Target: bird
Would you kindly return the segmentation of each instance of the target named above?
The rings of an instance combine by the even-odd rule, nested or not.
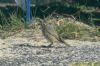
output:
[[[41,26],[41,30],[45,38],[50,42],[52,42],[46,47],[52,47],[53,44],[55,44],[53,43],[57,41],[62,43],[68,46],[69,48],[70,46],[70,45],[66,43],[63,39],[57,32],[54,27],[54,25],[50,24],[47,23],[45,19],[39,19],[40,24]]]

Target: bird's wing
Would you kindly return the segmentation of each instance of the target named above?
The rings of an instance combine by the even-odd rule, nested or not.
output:
[[[46,25],[46,28],[45,28],[48,33],[53,36],[58,40],[60,39],[60,36],[57,32],[53,25]]]

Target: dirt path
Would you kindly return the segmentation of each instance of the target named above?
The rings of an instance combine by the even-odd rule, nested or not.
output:
[[[67,47],[63,45],[55,43],[55,45],[53,47],[49,48],[45,48],[41,47],[41,45],[45,45],[49,44],[43,36],[41,37],[39,37],[40,36],[42,36],[38,34],[38,36],[34,35],[32,36],[30,33],[31,37],[17,37],[20,35],[13,36],[3,40],[1,38],[0,43],[0,66],[69,66],[68,64],[71,62],[89,62],[100,61],[100,42],[93,42],[85,41],[71,40],[67,40],[65,41],[73,47]]]

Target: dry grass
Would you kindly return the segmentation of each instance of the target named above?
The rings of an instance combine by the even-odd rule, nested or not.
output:
[[[73,39],[84,40],[95,41],[99,41],[100,33],[100,27],[94,27],[86,24],[82,22],[80,22],[68,17],[61,17],[60,15],[60,18],[52,18],[50,17],[45,19],[50,23],[55,24],[56,27],[59,34],[63,37],[69,39]]]
[[[55,24],[56,29],[60,35],[64,38],[71,39],[84,40],[95,41],[99,41],[100,35],[100,27],[93,27],[83,23],[84,22],[80,22],[68,17],[64,17],[60,15],[58,18],[57,18],[50,16],[46,17],[48,18],[44,18],[46,19],[48,23]],[[6,24],[2,26],[1,27],[1,37],[5,38],[6,37],[11,36],[19,32],[20,32],[20,31],[25,29],[25,23],[24,19],[20,17],[20,18],[15,15],[17,14],[11,14],[9,19],[7,20],[11,23],[9,24],[6,22]],[[36,19],[38,18],[34,18],[31,22],[30,27],[30,29],[36,30],[40,28],[39,25],[39,23]],[[5,19],[4,19],[4,21],[8,21]]]

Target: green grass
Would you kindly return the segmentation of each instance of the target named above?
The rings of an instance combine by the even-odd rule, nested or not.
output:
[[[19,31],[20,30],[25,28],[25,21],[23,17],[19,16],[18,16],[16,12],[11,14],[10,12],[9,15],[10,16],[6,16],[0,9],[0,18],[1,16],[0,21],[0,30],[1,34],[0,32],[0,38],[5,38],[9,36],[13,35]]]
[[[58,32],[62,37],[70,39],[77,39],[88,40],[85,38],[89,37],[100,36],[100,27],[97,27],[97,30],[91,29],[86,28],[86,27],[75,24],[75,22],[71,22],[71,20],[67,21],[69,20],[66,18],[62,21],[64,21],[64,25],[58,26],[57,29]],[[25,21],[23,17],[19,16],[17,16],[17,13],[12,14],[11,13],[9,17],[3,16],[5,15],[1,12],[0,11],[0,15],[2,18],[0,26],[0,30],[4,31],[5,32],[4,36],[5,36],[10,33],[7,32],[14,32],[15,30],[15,32],[21,29],[25,29]],[[50,17],[49,15],[46,19],[49,21],[49,20],[53,20],[50,18],[53,16]],[[94,26],[93,27],[94,29]]]
[[[65,15],[67,10],[68,11],[70,12],[68,13],[73,12],[75,13],[71,13],[78,21],[83,22],[82,19],[84,19],[85,22],[84,23],[88,24],[86,23],[88,22],[90,24],[93,29],[88,29],[83,26],[83,27],[79,25],[74,24],[76,23],[71,22],[71,21],[70,19],[69,23],[67,19],[64,20],[64,25],[58,26],[57,29],[58,33],[61,34],[62,37],[70,39],[85,39],[85,38],[97,36],[100,37],[100,27],[98,27],[94,24],[96,20],[99,21],[100,21],[97,17],[95,20],[94,15],[94,14],[90,12],[89,11],[89,16],[86,12],[84,12],[88,10],[92,11],[91,10],[95,11],[94,9],[97,7],[91,7],[84,5],[79,5],[79,3],[75,3],[77,4],[72,5],[74,4],[69,5],[71,4],[67,5],[69,4],[66,4],[63,10],[61,7],[61,10],[59,6],[59,9],[62,11],[60,12],[64,12]],[[15,32],[21,29],[24,29],[25,27],[25,25],[24,12],[23,15],[21,15],[22,13],[19,8],[18,12],[17,10],[14,10],[11,8],[7,10],[10,11],[8,10],[12,9],[12,11],[9,12],[11,13],[8,12],[9,15],[10,16],[6,16],[5,14],[6,13],[1,10],[0,11],[0,18],[1,16],[0,21],[0,29],[1,31],[10,32],[15,31]],[[85,16],[81,14],[79,14],[79,17],[77,14],[73,14],[76,13],[78,11],[82,11],[80,12],[85,13]],[[49,20],[50,20],[54,17],[50,16],[45,17]],[[87,14],[88,16],[89,17],[84,18]],[[73,7],[76,11],[76,12],[73,11]],[[4,9],[6,10],[5,7]],[[86,10],[84,11],[82,10]],[[50,13],[49,15],[51,15]],[[77,17],[79,18],[76,18]]]
[[[97,27],[87,25],[83,23],[78,22],[78,25],[77,22],[71,22],[71,20],[69,21],[67,21],[67,17],[65,20],[64,18],[64,25],[58,26],[57,29],[58,33],[63,37],[69,39],[73,39],[86,40],[90,40],[90,39],[95,37],[96,36],[100,37],[100,28],[99,27],[95,28]]]
[[[17,16],[16,12],[15,14],[9,14],[9,17],[6,17],[0,10],[0,18],[1,16],[0,23],[0,29],[6,31],[11,31],[23,28],[25,27],[24,24],[25,26],[25,21],[23,17],[19,16],[21,17]]]
[[[20,29],[25,27],[25,22],[23,18],[21,17],[17,17],[17,14],[12,14],[11,16],[10,14],[9,23],[10,21],[11,30]]]

